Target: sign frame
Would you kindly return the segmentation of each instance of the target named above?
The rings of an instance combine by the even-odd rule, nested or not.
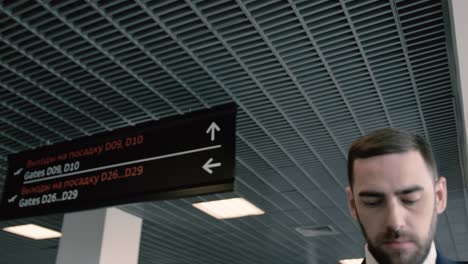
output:
[[[238,107],[233,103],[228,104],[131,126],[80,138],[14,154],[8,155],[8,169],[0,204],[0,220],[12,219],[58,213],[64,213],[115,205],[155,200],[170,199],[232,191],[234,187],[236,113]],[[65,194],[67,184],[82,184],[69,190],[76,190],[76,198],[68,201],[69,194]],[[25,197],[32,197],[32,205],[20,206],[20,199],[30,199]],[[109,194],[97,193],[99,189],[105,190],[107,186]],[[167,178],[159,178],[151,176],[159,173]],[[61,171],[57,175],[48,173],[55,170]],[[51,202],[47,203],[48,198],[43,196],[48,194]],[[171,169],[175,171],[173,175],[169,175]],[[162,185],[153,188],[154,183]],[[119,194],[119,189],[112,188],[126,189]],[[198,179],[190,177],[192,173]],[[71,170],[64,173],[65,168]],[[46,189],[40,190],[40,185]],[[91,196],[96,194],[96,200]]]

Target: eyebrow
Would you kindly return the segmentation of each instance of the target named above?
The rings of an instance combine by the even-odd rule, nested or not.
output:
[[[411,193],[423,191],[424,189],[423,187],[419,186],[413,186],[400,190],[399,190],[394,193],[397,195],[406,195]],[[359,197],[370,197],[381,198],[385,197],[385,193],[376,191],[363,191],[359,192]]]
[[[363,191],[359,192],[359,197],[369,197],[382,198],[386,195],[384,193],[375,191]]]

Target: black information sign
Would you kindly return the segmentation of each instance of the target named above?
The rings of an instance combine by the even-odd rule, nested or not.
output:
[[[233,103],[214,108],[149,122],[71,141],[22,152],[8,157],[8,171],[0,209],[0,218],[9,219],[55,213],[59,213],[148,200],[173,198],[233,190],[235,154],[235,129],[236,107]]]

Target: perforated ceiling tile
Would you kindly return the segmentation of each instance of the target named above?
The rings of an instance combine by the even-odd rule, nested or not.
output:
[[[362,257],[363,239],[356,223],[351,220],[345,200],[347,150],[351,142],[361,135],[378,128],[391,126],[404,128],[421,134],[432,143],[440,173],[448,178],[448,188],[453,191],[462,189],[462,169],[454,101],[455,94],[450,76],[447,37],[449,33],[441,0],[403,1],[358,0],[284,1],[201,0],[197,1],[4,1],[0,5],[0,185],[4,184],[8,155],[24,150],[64,141],[230,102],[238,104],[236,140],[236,190],[231,193],[162,202],[152,202],[120,206],[144,218],[144,223],[139,263],[243,263],[335,263],[340,258]],[[234,220],[218,221],[194,209],[190,202],[216,199],[243,196],[257,205],[268,209],[264,216]],[[467,194],[455,192],[449,203],[449,213],[441,216],[437,243],[443,252],[453,258],[466,259],[461,246],[456,246],[457,232],[464,230],[459,217],[468,218]],[[0,253],[11,264],[43,260],[48,263],[56,254],[58,240],[37,242],[25,241],[9,235],[0,237]],[[339,236],[311,241],[300,236],[293,228],[311,223],[335,226]],[[62,215],[28,219],[33,222],[59,228]],[[29,254],[15,254],[27,248]]]

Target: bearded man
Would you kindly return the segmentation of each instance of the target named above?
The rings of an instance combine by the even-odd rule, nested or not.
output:
[[[351,214],[359,223],[367,243],[365,250],[366,257],[363,263],[370,264],[439,264],[468,263],[468,262],[454,262],[445,258],[436,250],[434,238],[437,222],[437,216],[445,210],[447,202],[446,178],[438,176],[436,164],[429,144],[420,136],[403,130],[387,128],[376,131],[364,136],[353,142],[350,148],[348,158],[348,172],[349,186],[346,190]]]

